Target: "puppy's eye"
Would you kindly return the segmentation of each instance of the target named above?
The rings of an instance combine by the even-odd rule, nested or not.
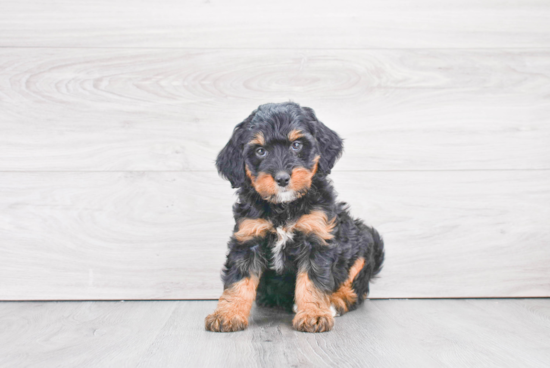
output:
[[[263,147],[260,147],[255,150],[257,156],[262,157],[266,156],[267,152]]]
[[[291,146],[292,150],[296,151],[300,151],[303,145],[300,141],[294,141]]]

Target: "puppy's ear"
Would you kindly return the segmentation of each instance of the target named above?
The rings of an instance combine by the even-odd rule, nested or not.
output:
[[[254,113],[252,113],[247,119],[236,126],[230,139],[224,148],[219,153],[216,160],[216,166],[220,175],[224,178],[230,181],[232,188],[239,188],[244,184],[245,178],[245,172],[243,152],[243,138],[246,126],[246,124],[252,120]]]
[[[311,127],[318,144],[318,149],[320,153],[320,157],[318,171],[325,175],[329,175],[337,159],[342,155],[343,149],[343,140],[339,137],[337,133],[327,127],[317,119],[313,110],[307,107],[301,107],[306,113],[309,119],[309,123]]]

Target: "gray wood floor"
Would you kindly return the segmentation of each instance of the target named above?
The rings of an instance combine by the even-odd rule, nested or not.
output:
[[[333,331],[321,334],[307,334],[294,331],[291,327],[292,314],[254,307],[248,329],[244,332],[220,334],[204,331],[203,321],[205,316],[215,308],[215,301],[88,302],[0,302],[0,366],[5,367],[238,367],[389,367],[547,367],[550,362],[550,299],[492,299],[402,300],[369,300],[358,310],[338,318]]]

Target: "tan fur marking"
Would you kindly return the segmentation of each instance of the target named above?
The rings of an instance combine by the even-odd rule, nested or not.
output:
[[[288,188],[295,192],[297,198],[303,196],[311,186],[313,177],[317,170],[320,156],[316,156],[314,159],[314,164],[311,170],[309,170],[303,167],[295,168],[292,172]],[[276,196],[279,192],[279,188],[272,175],[262,172],[261,171],[257,177],[252,174],[248,166],[245,166],[246,174],[250,180],[252,185],[255,189],[265,200],[272,201],[274,196]]]
[[[350,269],[348,278],[346,282],[348,282],[351,284],[360,271],[362,270],[365,264],[365,262],[364,258],[360,257],[355,261],[353,265]]]
[[[295,297],[297,312],[293,320],[293,325],[295,329],[305,332],[323,332],[331,330],[334,324],[334,320],[330,308],[330,301],[328,296],[316,288],[312,281],[309,278],[307,272],[301,272],[297,274]]]
[[[335,217],[330,221],[328,221],[326,213],[322,211],[312,211],[311,213],[301,216],[298,220],[293,228],[304,233],[305,234],[313,234],[317,235],[320,239],[325,240],[333,239],[334,235],[330,233],[335,228]]]
[[[260,172],[258,176],[256,177],[252,174],[246,165],[245,169],[247,175],[250,179],[252,184],[255,189],[264,199],[276,195],[278,192],[278,188],[277,184],[274,179],[271,175],[266,173]]]
[[[230,332],[243,330],[247,327],[249,314],[254,300],[256,296],[256,289],[260,279],[254,275],[249,278],[245,278],[225,290],[220,298],[215,312],[207,316],[205,320],[205,326],[206,330],[217,332]]]
[[[234,235],[239,242],[243,242],[248,241],[256,237],[265,237],[266,233],[273,230],[273,225],[268,220],[262,219],[243,219],[239,224],[239,229]]]
[[[313,168],[309,170],[303,167],[299,167],[292,170],[291,179],[289,184],[289,188],[293,190],[298,192],[305,189],[309,189],[312,183],[312,179],[316,172],[318,167],[318,163],[320,156],[316,156],[314,159],[314,163]]]
[[[278,187],[273,177],[269,174],[261,172],[254,183],[254,186],[257,192],[263,197],[269,197],[278,194]]]
[[[294,129],[288,133],[288,138],[291,142],[302,137],[303,137],[303,132],[297,129]]]
[[[258,132],[254,137],[248,144],[251,145],[257,145],[264,146],[265,144],[265,138],[262,132]]]
[[[357,300],[357,295],[352,288],[352,284],[355,278],[364,266],[365,262],[364,258],[358,258],[351,267],[349,271],[348,277],[345,282],[341,285],[339,289],[330,296],[330,301],[334,306],[337,310],[340,315],[342,315],[349,311],[349,306],[353,305]]]

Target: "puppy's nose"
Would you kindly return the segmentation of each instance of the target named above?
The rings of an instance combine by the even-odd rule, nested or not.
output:
[[[275,175],[275,181],[277,182],[279,186],[284,187],[288,185],[290,179],[290,175],[282,170]]]

